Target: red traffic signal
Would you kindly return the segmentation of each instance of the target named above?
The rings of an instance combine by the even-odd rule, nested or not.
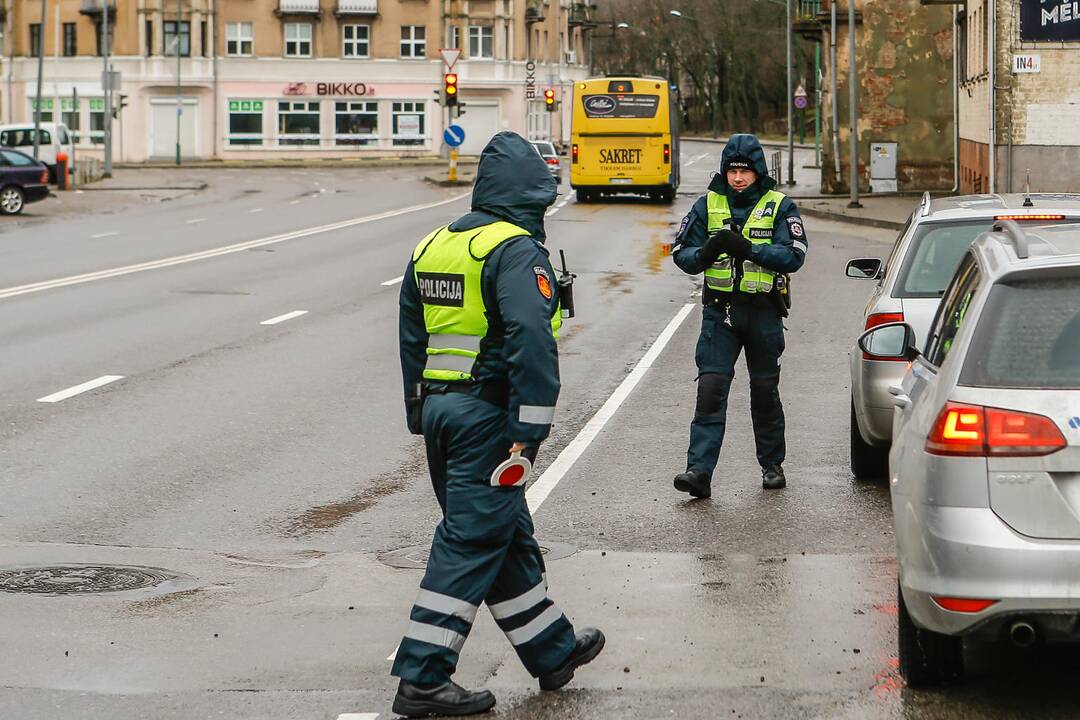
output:
[[[546,108],[550,113],[556,110],[555,90],[551,88],[544,89],[544,99]]]
[[[458,77],[456,73],[446,73],[444,76],[444,94],[447,106],[453,106],[457,104],[458,92]]]

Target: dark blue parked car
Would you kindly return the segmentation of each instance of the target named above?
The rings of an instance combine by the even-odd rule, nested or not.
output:
[[[0,214],[11,215],[21,213],[25,204],[41,200],[49,195],[48,181],[49,175],[47,167],[42,163],[23,153],[7,149],[0,149]]]

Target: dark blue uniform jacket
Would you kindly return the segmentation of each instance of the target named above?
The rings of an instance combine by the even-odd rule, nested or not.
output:
[[[481,348],[481,361],[472,373],[478,382],[504,381],[509,387],[509,440],[534,445],[547,438],[551,425],[519,421],[520,406],[555,407],[560,388],[557,346],[549,324],[558,302],[557,282],[545,248],[544,213],[556,198],[556,184],[542,159],[530,143],[512,132],[496,134],[481,155],[473,191],[471,212],[449,224],[452,231],[469,230],[501,220],[516,224],[532,233],[503,242],[486,260],[481,277],[482,291],[488,315],[489,333]],[[411,258],[401,287],[399,324],[400,354],[406,399],[422,379],[428,336]],[[552,290],[550,299],[544,297],[537,276],[545,274]]]
[[[741,228],[764,193],[776,186],[775,180],[769,176],[764,152],[757,138],[749,134],[737,134],[732,136],[723,151],[721,167],[725,168],[728,160],[736,156],[749,157],[759,178],[754,185],[741,192],[737,192],[728,186],[724,171],[714,175],[708,190],[727,196],[734,220]],[[793,273],[802,266],[807,248],[806,233],[798,210],[791,198],[785,198],[778,209],[771,244],[754,244],[749,259],[763,267],[778,273]],[[704,272],[706,265],[699,258],[699,250],[708,240],[708,218],[706,197],[702,195],[694,204],[683,220],[672,247],[673,261],[685,272],[692,275]]]

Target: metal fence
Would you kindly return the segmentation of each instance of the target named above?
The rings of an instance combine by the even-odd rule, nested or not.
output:
[[[783,184],[783,151],[777,150],[771,154],[770,172],[770,176],[775,179],[778,186]]]

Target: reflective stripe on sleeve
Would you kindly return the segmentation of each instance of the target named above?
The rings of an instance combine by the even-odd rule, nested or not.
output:
[[[464,636],[452,630],[411,620],[405,634],[406,638],[447,648],[456,653],[460,652],[465,640]]]
[[[805,254],[808,249],[807,243],[801,240],[794,240],[793,244],[795,248],[801,250]]]
[[[428,347],[431,349],[457,349],[479,353],[481,338],[477,336],[453,334],[431,334],[428,340]]]
[[[488,606],[491,613],[496,620],[504,619],[533,608],[546,598],[546,580],[542,580],[542,582],[519,596]]]
[[[514,646],[523,645],[534,639],[544,631],[562,618],[563,614],[557,606],[553,605],[525,625],[514,630],[504,631],[507,637]]]
[[[425,366],[425,370],[445,370],[466,373],[471,373],[476,357],[459,355],[447,353],[439,353],[437,354],[428,354]]]
[[[475,617],[478,607],[467,602],[450,596],[438,593],[421,588],[415,601],[416,606],[448,616],[454,616],[472,625]]]
[[[536,424],[550,424],[553,420],[555,411],[555,407],[551,406],[539,406],[523,405],[519,407],[518,421],[523,423]]]

